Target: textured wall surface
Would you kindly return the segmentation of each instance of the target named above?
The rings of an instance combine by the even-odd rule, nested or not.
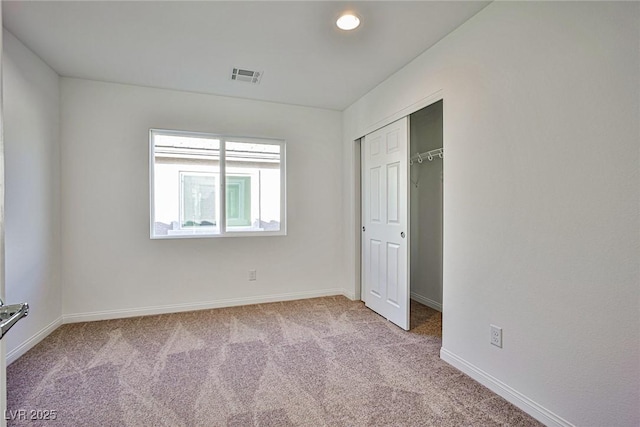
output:
[[[55,72],[8,32],[4,30],[3,74],[2,79],[4,99],[5,182],[6,188],[5,199],[6,301],[10,303],[28,302],[30,306],[29,316],[21,320],[6,337],[8,355],[14,353],[19,346],[61,320],[60,243],[60,185],[59,120],[59,78]]]
[[[113,316],[150,307],[172,307],[223,301],[249,302],[259,298],[291,295],[308,296],[342,292],[340,270],[331,267],[340,263],[340,154],[341,114],[333,111],[181,92],[62,78],[62,185],[63,311],[65,315],[119,311]],[[283,138],[287,145],[287,236],[158,240],[149,239],[149,128],[185,130],[245,136]],[[248,282],[249,269],[257,269],[257,282]]]

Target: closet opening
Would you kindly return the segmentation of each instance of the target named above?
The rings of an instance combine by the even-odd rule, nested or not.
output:
[[[367,307],[401,328],[419,334],[442,338],[443,285],[443,144],[443,103],[441,99],[372,131],[354,143],[355,151],[360,151],[359,164],[360,179],[356,191],[360,193],[360,266],[360,297]]]
[[[441,100],[410,114],[409,119],[409,186],[410,210],[409,214],[410,232],[409,262],[410,310],[410,332],[442,337],[443,255],[443,113],[443,101]]]

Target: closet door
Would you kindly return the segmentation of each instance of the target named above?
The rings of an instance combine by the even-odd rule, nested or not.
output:
[[[409,266],[408,249],[409,245],[408,176],[408,119],[406,117],[365,136],[362,153],[362,214],[363,218],[362,243],[363,283],[362,287],[365,305],[405,330],[409,330]]]

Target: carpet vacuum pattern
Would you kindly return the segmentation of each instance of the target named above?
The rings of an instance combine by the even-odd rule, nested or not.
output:
[[[340,296],[114,320],[63,325],[7,368],[8,415],[20,410],[56,411],[55,421],[8,419],[9,426],[380,426],[539,426],[538,422],[476,382],[439,359],[440,337],[403,331],[358,303]]]

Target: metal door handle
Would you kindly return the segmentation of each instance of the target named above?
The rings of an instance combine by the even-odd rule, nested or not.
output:
[[[363,226],[362,229],[363,232],[366,231],[365,226]]]
[[[0,339],[22,318],[28,316],[29,306],[27,303],[23,303],[8,305],[4,305],[4,301],[0,300]]]
[[[405,238],[405,234],[406,233],[402,232],[400,234],[402,238]]]

